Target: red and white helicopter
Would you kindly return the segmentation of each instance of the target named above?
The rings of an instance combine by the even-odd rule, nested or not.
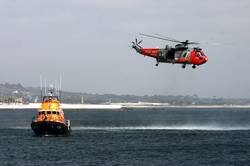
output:
[[[200,43],[194,42],[189,42],[189,40],[183,41],[178,41],[178,40],[167,37],[157,34],[156,35],[140,34],[140,35],[153,38],[169,41],[177,43],[174,48],[168,45],[167,44],[165,48],[142,48],[140,45],[142,41],[142,40],[138,41],[136,38],[134,43],[133,41],[132,44],[132,48],[133,48],[139,53],[145,56],[148,56],[156,59],[156,67],[157,65],[158,67],[159,63],[163,63],[182,64],[182,68],[185,68],[187,64],[193,65],[192,66],[192,68],[196,68],[196,66],[202,65],[208,61],[208,59],[205,55],[201,48],[198,47],[190,48],[187,46],[194,43],[196,45]]]

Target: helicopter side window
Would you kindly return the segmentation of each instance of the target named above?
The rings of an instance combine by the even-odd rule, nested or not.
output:
[[[184,53],[183,54],[183,58],[186,58],[187,52],[186,52]]]

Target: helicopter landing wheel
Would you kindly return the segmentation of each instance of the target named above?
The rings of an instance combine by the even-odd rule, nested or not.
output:
[[[186,66],[186,64],[183,64],[182,66],[183,70]]]
[[[160,65],[159,64],[159,60],[157,58],[156,60],[156,66]]]
[[[197,67],[194,65],[191,67],[194,69]]]

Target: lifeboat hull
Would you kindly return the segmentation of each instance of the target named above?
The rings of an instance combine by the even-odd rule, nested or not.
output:
[[[31,127],[34,132],[37,136],[50,135],[69,135],[71,131],[71,127],[66,125],[65,123],[56,122],[52,121],[41,121],[37,122],[33,122],[31,123]]]

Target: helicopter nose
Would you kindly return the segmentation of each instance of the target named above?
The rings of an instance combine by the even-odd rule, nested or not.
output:
[[[208,58],[206,57],[204,59],[206,63],[208,60]]]
[[[200,60],[201,64],[202,64],[206,63],[208,60],[209,59],[205,56],[204,56],[200,57],[201,62]]]

